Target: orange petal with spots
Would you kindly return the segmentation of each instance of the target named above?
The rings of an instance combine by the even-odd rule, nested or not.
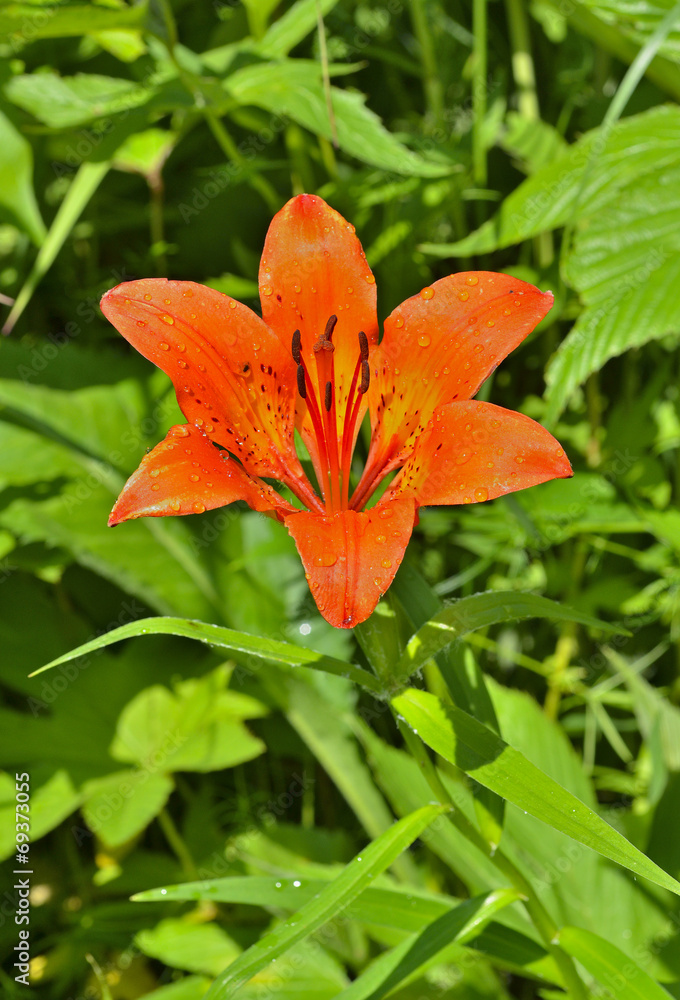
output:
[[[557,478],[567,478],[573,475],[570,464],[557,440],[538,423],[525,415],[490,404],[474,401],[447,404],[436,411],[431,427],[420,436],[412,455],[385,496],[396,498],[415,496],[418,505],[458,504],[480,502]]]
[[[137,517],[153,517],[197,513],[223,506],[238,500],[244,500],[252,509],[281,517],[294,509],[279,497],[269,486],[246,472],[238,462],[211,442],[206,435],[191,424],[173,426],[163,441],[144,457],[140,465],[127,482],[114,507],[109,520],[109,526]]]
[[[359,355],[358,333],[364,331],[371,351],[378,341],[375,281],[353,227],[336,211],[315,195],[303,194],[292,198],[274,218],[267,234],[259,271],[259,283],[263,319],[279,337],[289,352],[294,331],[300,329],[302,356],[320,401],[324,399],[325,382],[319,386],[314,345],[324,330],[330,315],[337,315],[337,324],[333,333],[334,397],[339,442],[341,442],[348,394]],[[316,459],[316,447],[305,408],[299,407],[304,440]]]
[[[388,589],[400,564],[414,525],[416,505],[412,497],[380,503],[366,513],[347,510],[326,516],[305,512],[296,512],[284,517],[284,521],[296,544],[304,565],[312,594],[322,615],[331,625],[341,628],[351,628],[366,620],[371,614],[383,593]]]
[[[369,393],[373,438],[365,474],[366,480],[375,475],[376,468],[394,469],[405,460],[437,407],[453,401],[470,399],[500,362],[531,332],[552,306],[553,295],[508,275],[489,272],[466,272],[443,278],[398,306],[386,320],[384,337],[371,362],[372,381]]]
[[[134,347],[171,377],[181,410],[188,420],[234,454],[251,474],[272,476],[284,481],[303,476],[294,448],[295,367],[290,355],[263,321],[244,305],[213,289],[192,282],[145,279],[125,283],[104,294],[101,304],[103,313]]]

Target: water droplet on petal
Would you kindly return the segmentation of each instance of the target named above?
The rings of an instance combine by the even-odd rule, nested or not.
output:
[[[192,509],[196,513],[201,513],[205,512],[206,508],[204,504],[200,502],[195,502]]]
[[[166,351],[170,350],[170,346],[168,343],[164,342],[160,342],[159,344],[159,348],[164,351]]]
[[[180,353],[184,353],[186,350],[186,345],[183,343],[178,343],[177,345],[177,349]]]
[[[494,327],[495,325],[495,321],[493,320],[488,320],[487,322],[487,326],[490,327]]]
[[[502,456],[504,453],[504,449],[502,448],[498,448],[496,452],[496,453],[498,456]]]
[[[183,290],[183,296],[187,298],[189,298],[193,296],[193,292],[191,289],[187,288]]]
[[[175,500],[170,503],[170,507],[173,511],[177,512],[180,510],[181,506],[179,501]]]
[[[376,542],[379,544],[383,544],[386,540],[386,536],[381,534],[376,537]]]
[[[150,477],[154,478],[158,477],[160,473],[160,469],[153,469],[149,471],[149,473]]]
[[[507,308],[506,307],[503,311],[503,313],[506,317],[507,316],[511,315],[511,310]]]
[[[474,498],[476,502],[482,502],[488,500],[488,489],[485,487],[477,487],[474,492]]]
[[[300,293],[301,291],[301,287],[299,284],[295,284],[294,287],[295,294],[296,293]]]
[[[458,296],[459,300],[464,302],[468,300],[469,296],[469,293],[465,290],[463,290],[459,292]]]
[[[564,452],[562,448],[558,448],[556,451],[556,452],[557,457],[561,457],[560,458],[564,456]]]
[[[352,286],[348,286],[347,289],[347,293],[349,294],[353,294],[353,288]]]
[[[477,285],[478,283],[478,277],[474,275],[469,275],[466,279],[467,284],[473,286]]]
[[[184,426],[179,425],[174,428],[174,436],[179,437],[188,437],[190,433],[189,429]]]
[[[375,279],[374,274],[370,273],[363,276],[365,277],[365,281],[369,284],[375,284]]]
[[[431,342],[431,337],[427,334],[421,334],[418,339],[418,345],[424,348],[427,347]]]
[[[395,324],[397,328],[401,328],[404,326],[404,322],[403,318],[400,316],[395,318]]]
[[[200,478],[196,473],[189,475],[189,479],[193,482],[197,482],[201,479]]]
[[[380,587],[382,584],[382,578],[376,577],[374,581],[375,586]]]
[[[141,328],[145,327],[147,325],[145,320],[136,320],[136,325]]]
[[[456,457],[456,465],[462,465],[468,462],[471,457],[471,453],[466,451],[461,451]]]
[[[189,367],[187,362],[182,359],[178,359],[178,366],[182,368],[182,369],[186,369]]]
[[[431,300],[434,296],[435,292],[433,288],[429,286],[422,288],[420,294],[421,298],[425,300]]]
[[[270,296],[272,295],[273,291],[272,287],[267,285],[263,285],[265,286],[262,286],[261,291],[264,296]]]
[[[392,567],[392,561],[388,559],[384,559],[381,563],[381,567],[388,569]]]
[[[146,301],[150,301],[152,298],[151,294],[149,293],[145,293],[144,298]]]
[[[337,555],[332,552],[325,552],[315,557],[314,561],[314,565],[318,567],[331,567],[337,562]]]
[[[518,464],[523,464],[524,460],[525,459],[521,456],[516,456],[515,458],[515,462]]]
[[[380,511],[379,517],[382,519],[388,519],[392,517],[394,512],[391,508],[388,507]]]

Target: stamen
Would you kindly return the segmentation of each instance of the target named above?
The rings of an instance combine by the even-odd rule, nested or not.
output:
[[[325,387],[325,397],[324,402],[326,411],[330,412],[332,404],[333,398],[332,391],[333,387],[331,382],[327,380]]]
[[[292,342],[292,354],[294,362],[299,366],[301,363],[301,334],[299,329],[296,329],[293,335]]]
[[[368,390],[370,382],[370,369],[369,362],[365,360],[362,360],[361,365],[361,381],[357,391],[359,394],[363,394]]]
[[[299,394],[303,400],[306,399],[307,394],[306,390],[304,366],[300,363],[298,363],[297,372],[297,386]]]
[[[332,341],[332,335],[335,327],[337,323],[337,315],[334,314],[329,317],[324,332],[324,339],[330,342]]]
[[[367,362],[369,357],[369,349],[368,340],[366,334],[361,330],[358,335],[359,343],[360,347],[361,361],[363,362]]]

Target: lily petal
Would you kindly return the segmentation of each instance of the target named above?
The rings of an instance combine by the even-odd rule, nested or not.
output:
[[[247,307],[210,288],[192,282],[144,279],[125,283],[105,294],[100,305],[104,314],[124,337],[142,354],[168,374],[174,384],[180,408],[188,420],[238,456],[248,473],[271,476],[286,482],[304,477],[294,449],[295,367],[291,357],[267,325]]]
[[[164,440],[145,456],[140,465],[127,482],[114,507],[109,519],[109,526],[137,517],[153,517],[197,513],[223,506],[237,500],[244,500],[253,510],[277,515],[281,518],[295,509],[279,497],[271,487],[247,473],[237,461],[212,443],[207,436],[191,424],[172,426]]]
[[[351,628],[369,618],[381,596],[389,587],[400,564],[414,526],[416,505],[411,497],[401,499],[381,502],[365,513],[347,510],[326,516],[305,512],[296,512],[284,517],[284,522],[294,539],[305,568],[311,592],[323,617],[334,627]]]
[[[372,382],[369,392],[373,438],[363,479],[364,484],[374,480],[378,469],[382,475],[401,465],[413,450],[416,441],[439,406],[453,401],[470,399],[503,359],[531,332],[552,306],[554,296],[511,276],[489,272],[464,272],[441,279],[397,307],[385,322],[385,335],[371,362]]]
[[[537,422],[520,413],[478,401],[463,401],[442,406],[437,410],[431,426],[421,436],[413,453],[385,495],[388,499],[415,496],[418,505],[459,504],[484,501],[556,478],[570,478],[573,474],[570,464],[557,440]]]
[[[319,386],[314,348],[332,314],[337,316],[337,324],[333,333],[334,355],[335,408],[339,442],[341,442],[349,391],[360,351],[358,337],[360,331],[366,334],[370,352],[378,343],[375,281],[353,226],[316,195],[302,194],[290,200],[274,218],[268,231],[260,265],[259,280],[263,319],[278,336],[289,353],[295,329],[300,329],[302,357],[319,399],[323,401],[325,385]],[[317,459],[316,443],[307,415],[306,407],[300,407],[302,435],[313,457]]]

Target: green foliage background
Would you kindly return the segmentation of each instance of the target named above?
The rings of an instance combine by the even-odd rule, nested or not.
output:
[[[0,354],[0,845],[7,878],[0,913],[3,994],[12,997],[192,1000],[204,996],[427,1000],[441,998],[680,997],[680,759],[679,664],[680,422],[677,349],[680,320],[680,13],[669,0],[248,0],[34,3],[0,3],[0,291],[5,325]],[[354,634],[332,630],[315,611],[293,543],[281,526],[237,506],[203,515],[106,527],[107,514],[126,477],[180,415],[168,380],[129,348],[97,311],[101,293],[124,279],[157,275],[202,281],[257,307],[257,264],[269,219],[285,200],[301,190],[318,192],[354,223],[376,276],[381,317],[422,286],[455,270],[500,269],[555,292],[555,307],[541,326],[483,387],[479,397],[535,417],[553,430],[571,457],[576,476],[483,505],[425,510],[393,589],[372,620]],[[31,987],[14,981],[15,771],[31,782]],[[27,673],[86,642],[89,650],[32,679]],[[95,639],[121,626],[122,645]]]

